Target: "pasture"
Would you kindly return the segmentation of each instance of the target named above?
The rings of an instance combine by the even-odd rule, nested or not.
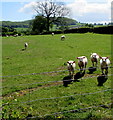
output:
[[[97,75],[101,74],[101,70],[98,68],[93,74],[89,74],[87,69],[85,76],[78,82],[74,82],[68,85],[68,87],[64,87],[62,81],[63,77],[67,76],[68,74],[67,68],[65,64],[68,60],[75,60],[77,65],[77,61],[76,57],[85,55],[88,59],[88,63],[87,67],[92,66],[90,59],[90,54],[94,52],[98,53],[101,56],[108,56],[111,60],[111,35],[96,34],[88,33],[85,34],[66,34],[66,39],[63,41],[60,40],[60,34],[52,36],[53,35],[36,35],[32,36],[10,37],[6,37],[2,38],[2,77],[2,93],[3,96],[2,101],[3,106],[2,111],[2,117],[5,118],[11,118],[11,119],[15,118],[20,119],[28,117],[26,116],[42,119],[40,118],[50,119],[61,118],[65,118],[72,119],[70,118],[89,119],[99,119],[106,118],[110,119],[113,117],[111,112],[112,108],[111,103],[111,92],[112,94],[111,85],[111,68],[109,68],[109,74],[108,72],[109,77],[102,87],[97,86]],[[29,46],[26,50],[22,50],[25,42],[28,42]],[[79,69],[78,64],[76,69]],[[75,70],[75,73],[79,71]]]

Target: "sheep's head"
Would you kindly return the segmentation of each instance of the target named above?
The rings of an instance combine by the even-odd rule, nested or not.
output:
[[[98,57],[100,56],[96,53],[91,53],[92,58],[96,58],[98,55]]]
[[[100,59],[102,59],[102,62],[106,62],[106,60],[110,57],[101,57],[100,55]]]
[[[80,61],[84,61],[82,60],[87,57],[83,56],[82,57],[78,57],[76,58]]]
[[[76,62],[74,61],[69,61],[68,60],[67,65],[71,65],[71,66]]]

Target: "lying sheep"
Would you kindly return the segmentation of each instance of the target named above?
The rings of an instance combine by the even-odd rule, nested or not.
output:
[[[24,45],[25,49],[27,49],[28,45],[27,41]]]
[[[108,73],[108,66],[110,63],[110,61],[108,57],[100,57],[100,67],[101,65],[102,74],[103,74],[107,75]],[[104,72],[105,69],[105,74]]]
[[[95,67],[93,66],[97,67],[99,56],[97,53],[92,53],[90,57],[91,58],[92,66]],[[95,62],[95,66],[94,64]]]
[[[74,71],[76,66],[75,61],[70,60],[70,61],[67,62],[67,68],[69,72],[69,75],[72,76],[74,75]]]
[[[80,69],[81,72],[84,68],[84,71],[88,62],[87,57],[83,56],[80,57],[77,57],[78,61],[78,65]]]
[[[66,36],[65,38],[65,35],[62,35],[61,38],[61,40],[65,40]]]

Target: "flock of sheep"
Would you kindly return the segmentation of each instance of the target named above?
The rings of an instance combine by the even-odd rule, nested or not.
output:
[[[68,78],[66,77],[63,78],[64,81],[63,81],[66,85],[67,87],[67,84],[71,82],[76,79],[76,80],[84,76],[86,68],[88,61],[87,57],[85,56],[79,56],[81,57],[77,57],[78,61],[78,62],[76,65],[75,61],[71,60],[67,61],[67,68],[69,72],[69,74]],[[100,57],[100,66],[102,74],[102,75],[97,77],[97,79],[100,85],[104,85],[101,83],[103,83],[107,80],[108,70],[110,63],[109,57],[102,57],[100,56],[96,53],[92,53],[90,57],[90,59],[92,63],[92,66],[94,67],[91,67],[87,70],[91,71],[95,71],[98,65],[99,59]],[[74,75],[75,69],[77,64],[78,64],[79,68],[80,68],[80,72],[79,72],[75,74]],[[24,45],[25,48],[23,49],[26,50],[28,46],[28,45],[27,41]],[[61,40],[65,40],[66,36],[65,38],[65,35],[62,35],[61,38]],[[54,33],[52,33],[52,36],[54,36]]]
[[[85,56],[79,56],[81,57],[77,57],[78,61],[79,62],[76,64],[75,61],[71,60],[67,61],[67,68],[69,72],[69,74],[68,79],[74,80],[80,78],[84,76],[85,72],[88,61],[87,57]],[[98,65],[99,59],[100,57],[100,66],[102,73],[102,74],[100,77],[99,75],[97,79],[99,83],[99,86],[101,83],[101,86],[103,81],[103,83],[107,80],[108,76],[107,78],[108,73],[108,69],[110,64],[110,61],[108,57],[102,57],[100,56],[96,53],[92,53],[90,57],[90,59],[92,63],[92,66],[94,67],[90,67],[89,70],[94,71],[95,71]],[[80,72],[79,72],[75,74],[74,73],[76,66],[78,64],[79,68]],[[62,80],[64,80],[64,85],[66,82],[65,80],[67,79],[66,77]],[[83,70],[84,72],[82,72]],[[68,82],[70,81],[66,81]]]

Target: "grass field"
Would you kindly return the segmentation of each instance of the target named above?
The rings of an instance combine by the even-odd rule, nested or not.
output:
[[[51,35],[24,36],[18,37],[4,37],[2,40],[2,76],[6,76],[2,78],[2,84],[3,88],[2,90],[3,100],[2,117],[11,119],[16,118],[18,119],[25,118],[29,115],[36,116],[40,119],[43,118],[47,119],[64,118],[72,119],[70,118],[88,119],[113,118],[111,113],[112,107],[108,104],[111,103],[111,75],[102,87],[97,86],[97,77],[89,78],[92,76],[96,76],[102,73],[100,69],[98,69],[92,74],[88,74],[86,69],[86,74],[80,82],[74,82],[67,87],[64,87],[61,80],[68,75],[68,71],[62,71],[66,70],[65,63],[69,60],[73,60],[77,61],[76,57],[84,55],[88,58],[88,63],[87,67],[91,67],[90,53],[96,52],[101,56],[109,56],[111,60],[111,35],[96,34],[88,33],[85,34],[66,34],[66,40],[62,41],[60,39],[60,35],[51,36]],[[29,46],[28,49],[23,51],[24,46],[24,42],[28,42]],[[31,73],[42,73],[44,72],[50,72],[50,73],[41,74],[37,74],[31,75]],[[111,69],[109,69],[109,76],[111,73]],[[60,71],[62,72],[51,72],[52,71]],[[79,71],[76,69],[75,73]],[[78,69],[78,64],[76,68]]]

